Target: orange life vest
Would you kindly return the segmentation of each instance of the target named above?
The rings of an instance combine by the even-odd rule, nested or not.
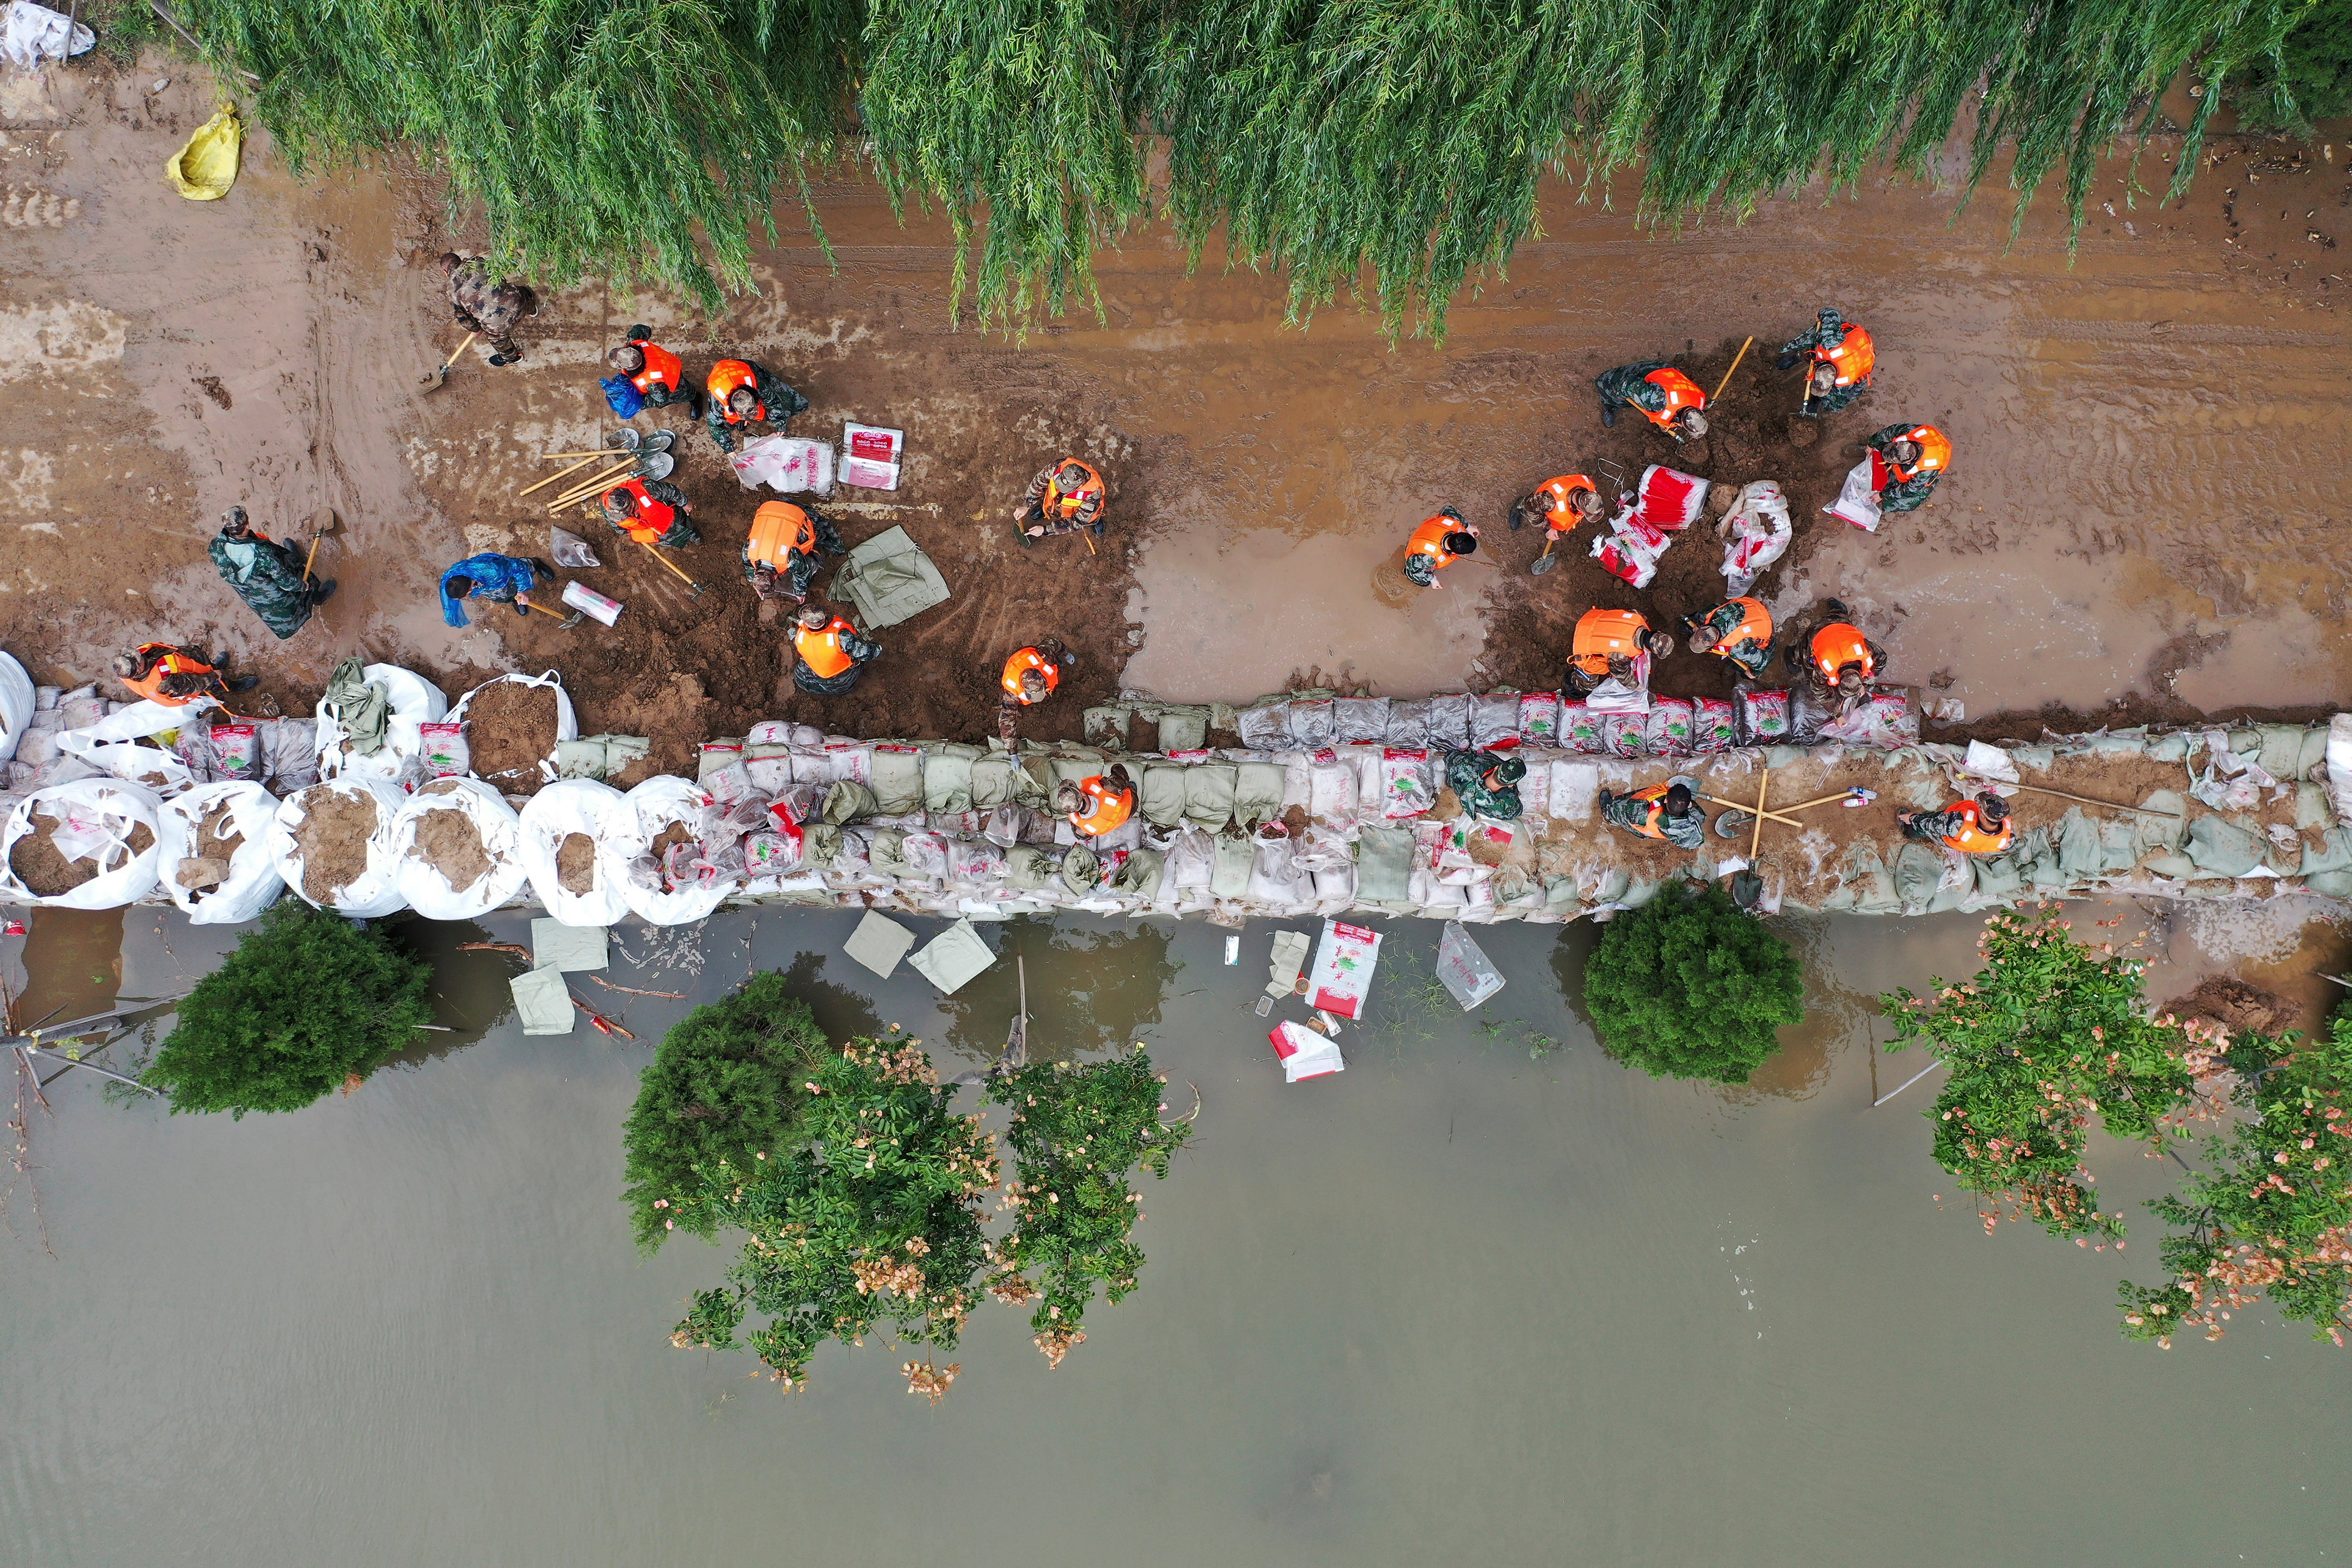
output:
[[[1685,409],[1704,410],[1706,396],[1700,388],[1680,371],[1670,365],[1648,374],[1643,379],[1661,389],[1665,395],[1665,406],[1662,412],[1653,413],[1646,409],[1639,409],[1644,416],[1662,429],[1669,428],[1677,414]]]
[[[766,422],[768,416],[763,398],[750,416],[738,416],[728,405],[728,397],[736,387],[749,386],[758,396],[761,393],[755,371],[746,363],[739,360],[721,360],[713,364],[707,379],[707,389],[712,406],[720,412],[728,424],[734,425],[749,421]]]
[[[1847,623],[1836,622],[1822,627],[1813,636],[1811,650],[1815,665],[1829,685],[1834,688],[1839,684],[1839,673],[1847,663],[1859,663],[1863,668],[1863,679],[1866,681],[1875,675],[1875,665],[1866,640],[1858,628]]]
[[[1945,435],[1932,426],[1922,425],[1903,432],[1896,439],[1908,439],[1919,447],[1921,455],[1916,462],[1907,468],[1895,462],[1890,456],[1884,459],[1889,468],[1901,478],[1908,479],[1922,472],[1940,472],[1948,468],[1953,453],[1952,444]]]
[[[1089,501],[1106,496],[1105,482],[1097,470],[1076,458],[1063,458],[1053,469],[1057,480],[1050,481],[1042,504],[1050,518],[1058,508],[1061,521],[1069,521]],[[1074,466],[1081,468],[1087,477],[1076,492],[1063,492],[1058,486],[1057,478],[1062,469]]]
[[[1633,829],[1640,835],[1662,840],[1666,837],[1662,824],[1664,815],[1663,798],[1672,787],[1671,783],[1654,785],[1633,793],[1630,798],[1645,803],[1647,808],[1643,821]]]
[[[1078,834],[1088,837],[1097,837],[1112,831],[1128,820],[1133,809],[1135,795],[1133,789],[1113,790],[1100,774],[1082,781],[1080,787],[1085,799],[1080,809],[1070,813],[1068,818]]]
[[[1988,834],[1981,829],[1979,805],[1973,802],[1963,802],[1947,809],[1963,819],[1959,829],[1946,835],[1942,841],[1948,847],[1966,854],[1996,854],[2010,848],[2014,837],[2014,818],[2004,817],[1996,834]]]
[[[747,544],[750,559],[754,564],[764,563],[782,571],[792,553],[811,554],[817,549],[814,527],[803,509],[789,502],[765,501],[755,511]]]
[[[1040,670],[1049,696],[1058,686],[1058,667],[1045,659],[1035,647],[1027,647],[1021,649],[1008,658],[1003,668],[1002,678],[1003,688],[1011,698],[1024,704],[1032,701],[1023,691],[1021,677],[1029,669]]]
[[[843,645],[843,634],[855,631],[849,623],[836,615],[826,627],[814,631],[805,626],[796,626],[793,639],[798,657],[821,679],[829,679],[849,668],[855,661]]]
[[[1533,493],[1538,498],[1549,497],[1549,502],[1546,509],[1549,530],[1559,532],[1569,531],[1576,525],[1579,515],[1570,504],[1570,496],[1580,489],[1592,491],[1597,500],[1600,494],[1597,484],[1588,476],[1580,473],[1562,476],[1547,481]]]
[[[625,492],[634,499],[635,510],[623,526],[633,540],[649,543],[657,542],[668,531],[677,517],[676,507],[651,497],[641,479],[633,478],[607,491],[604,498],[609,508],[614,497]]]
[[[162,689],[164,677],[173,674],[212,674],[215,667],[195,660],[166,644],[151,643],[139,646],[135,652],[142,660],[161,649],[163,653],[144,678],[126,682],[130,689],[145,700],[166,707],[184,706],[195,699],[190,697],[164,695]]]
[[[1453,532],[1466,531],[1466,525],[1450,517],[1441,515],[1426,521],[1415,530],[1409,541],[1408,552],[1426,555],[1431,558],[1433,570],[1440,569],[1458,558],[1444,548],[1444,539]]]
[[[1815,348],[1813,355],[1816,362],[1829,364],[1836,374],[1835,385],[1841,387],[1853,385],[1866,380],[1874,370],[1874,344],[1868,331],[1857,325],[1848,324],[1843,341],[1833,348]]]
[[[629,379],[641,394],[649,392],[657,385],[674,393],[682,387],[682,363],[678,357],[648,340],[635,339],[630,342],[644,356],[646,368]]]
[[[1768,644],[1772,635],[1772,623],[1768,608],[1755,597],[1744,596],[1728,602],[1742,607],[1742,618],[1735,626],[1721,636],[1708,651],[1721,657],[1731,658],[1733,649],[1748,640]]]
[[[1606,676],[1611,657],[1633,658],[1644,651],[1639,638],[1650,629],[1645,616],[1636,611],[1595,609],[1587,612],[1579,621],[1573,634],[1570,662],[1587,674],[1597,678]]]

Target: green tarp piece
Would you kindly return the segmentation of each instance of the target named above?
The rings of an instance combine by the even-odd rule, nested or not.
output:
[[[951,994],[994,963],[995,956],[967,919],[961,921],[908,958],[909,963],[944,994]]]
[[[535,968],[571,972],[603,970],[607,966],[607,929],[601,926],[587,927],[569,925],[554,919],[541,917],[530,921]]]
[[[951,596],[940,572],[900,526],[895,526],[853,548],[833,577],[831,592],[835,599],[847,598],[856,609],[861,629],[868,633],[902,622]]]
[[[526,1035],[570,1035],[574,1029],[575,1009],[562,973],[554,968],[536,968],[509,980],[517,1014]]]
[[[870,910],[843,945],[844,953],[887,980],[914,944],[914,932]]]
[[[390,712],[388,689],[384,682],[366,680],[361,659],[347,657],[333,668],[320,702],[320,711],[331,717],[342,731],[348,751],[354,756],[371,756],[385,745]]]
[[[1414,849],[1413,835],[1408,830],[1367,826],[1360,829],[1358,849],[1358,898],[1367,901],[1381,903],[1402,903],[1408,899],[1410,873]]]

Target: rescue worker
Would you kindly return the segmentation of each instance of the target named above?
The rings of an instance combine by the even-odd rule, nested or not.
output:
[[[881,647],[859,636],[848,621],[817,605],[805,605],[798,612],[793,637],[795,655],[792,679],[799,690],[816,695],[833,695],[849,691],[856,684],[865,666],[881,654]]]
[[[1685,374],[1665,362],[1639,362],[1606,371],[1595,380],[1603,426],[1613,426],[1619,406],[1632,406],[1658,428],[1681,442],[1706,435],[1705,393]]]
[[[1629,686],[1636,684],[1634,658],[1643,653],[1661,659],[1675,651],[1673,637],[1652,629],[1645,616],[1639,611],[1594,608],[1583,614],[1574,630],[1567,674],[1568,686],[1580,697],[1586,696],[1612,675]]]
[[[745,578],[761,602],[780,595],[797,604],[804,600],[824,555],[840,556],[848,551],[835,524],[821,514],[790,502],[766,501],[757,509],[741,555]]]
[[[1002,671],[999,728],[1001,736],[1009,742],[1013,738],[1018,710],[1042,702],[1057,689],[1063,669],[1075,668],[1076,660],[1058,639],[1049,637],[1020,649],[1007,658]]]
[[[658,408],[682,403],[692,418],[703,417],[703,398],[686,383],[682,362],[677,355],[651,341],[652,327],[637,323],[628,328],[628,342],[607,352],[606,363],[634,386],[646,406]]]
[[[1114,763],[1102,774],[1093,775],[1077,782],[1066,781],[1056,791],[1055,806],[1081,837],[1098,837],[1116,830],[1131,817],[1137,797],[1131,780],[1124,765]]]
[[[1791,677],[1801,675],[1822,701],[1843,698],[1847,705],[1867,695],[1870,683],[1880,678],[1888,665],[1885,650],[1866,638],[1850,618],[1852,612],[1842,601],[1832,598],[1823,602],[1822,621],[1811,631],[1801,629],[1790,637],[1782,653]]]
[[[1465,809],[1476,816],[1497,821],[1516,820],[1521,814],[1524,806],[1517,786],[1527,773],[1527,764],[1520,758],[1501,756],[1490,750],[1446,749],[1444,754],[1444,778]]]
[[[247,676],[227,679],[200,650],[182,648],[166,643],[153,642],[140,645],[132,653],[116,656],[112,669],[138,698],[165,707],[182,707],[203,696],[221,700],[230,693],[249,690],[258,684],[258,677]]]
[[[1463,520],[1457,509],[1449,505],[1420,525],[1409,539],[1402,571],[1408,581],[1425,588],[1441,587],[1434,574],[1454,561],[1473,554],[1477,548],[1479,530]]]
[[[708,398],[703,416],[712,437],[722,452],[735,451],[734,427],[743,427],[748,438],[751,424],[771,425],[779,434],[787,428],[790,418],[806,411],[810,404],[775,373],[748,359],[723,359],[713,364],[705,382]]]
[[[1686,644],[1693,653],[1710,653],[1734,661],[1750,677],[1761,677],[1771,657],[1772,621],[1768,608],[1759,599],[1745,595],[1719,605],[1701,616],[1684,618]]]
[[[1696,780],[1687,775],[1676,775],[1667,782],[1622,795],[1602,789],[1598,797],[1602,821],[1641,836],[1671,843],[1683,849],[1696,850],[1704,847],[1706,817],[1696,803]]]
[[[1783,372],[1804,361],[1810,361],[1806,394],[1800,411],[1802,416],[1813,418],[1841,410],[1860,398],[1867,391],[1874,368],[1874,346],[1871,334],[1858,324],[1844,321],[1838,310],[1826,307],[1817,312],[1816,327],[1784,343],[1775,366]]]
[[[605,491],[601,500],[604,516],[614,530],[644,543],[680,548],[700,542],[699,532],[688,520],[693,506],[681,489],[665,480],[631,478]]]
[[[2005,800],[1989,789],[1971,800],[1956,803],[1940,812],[1898,812],[1897,819],[1906,837],[1970,855],[1995,855],[2011,848],[2016,833]]]
[[[513,335],[518,325],[538,310],[538,298],[528,286],[493,275],[483,257],[463,258],[451,251],[438,258],[446,278],[456,324],[479,336],[478,349],[491,366],[501,366],[519,362],[524,352]]]
[[[1882,513],[1907,512],[1924,504],[1948,467],[1953,449],[1950,441],[1937,428],[1928,425],[1909,426],[1898,424],[1881,429],[1864,444],[1873,458],[1874,492]]]
[[[1107,485],[1099,471],[1077,458],[1066,457],[1043,469],[1032,480],[1014,515],[1023,544],[1034,539],[1090,527],[1097,539],[1105,534],[1103,513],[1107,506]]]
[[[1579,472],[1552,479],[1514,503],[1509,519],[1511,531],[1518,531],[1525,522],[1542,516],[1550,533],[1563,536],[1584,521],[1600,521],[1603,515],[1603,502],[1594,479]]]
[[[439,582],[446,625],[461,628],[470,622],[459,601],[471,597],[516,606],[516,614],[527,617],[528,593],[541,578],[551,582],[555,574],[551,566],[541,561],[485,552],[467,558],[446,570]]]
[[[307,622],[317,606],[327,601],[336,590],[336,581],[305,578],[303,555],[252,529],[244,508],[233,506],[225,515],[220,533],[208,544],[208,553],[223,578],[280,640],[294,636]]]

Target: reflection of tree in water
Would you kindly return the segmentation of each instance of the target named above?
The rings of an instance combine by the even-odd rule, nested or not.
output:
[[[386,1059],[386,1067],[413,1067],[477,1042],[514,1012],[509,980],[523,965],[514,955],[496,951],[459,952],[460,944],[497,941],[485,928],[474,922],[433,921],[412,915],[394,918],[388,931],[394,947],[430,963],[434,973],[428,995],[433,1008],[433,1023],[446,1031],[426,1033],[418,1044]]]
[[[818,977],[827,959],[824,953],[803,952],[797,953],[783,972],[789,994],[808,1004],[826,1040],[836,1046],[853,1037],[873,1037],[882,1033],[882,1025],[869,999],[859,994]]]
[[[1024,915],[999,926],[998,962],[940,1005],[949,1016],[945,1043],[950,1050],[981,1061],[992,1061],[1002,1050],[1019,1006],[1016,955],[1025,963],[1031,1060],[1063,1059],[1131,1044],[1160,1020],[1163,1002],[1181,964],[1168,958],[1169,933],[1150,924],[1091,928]]]

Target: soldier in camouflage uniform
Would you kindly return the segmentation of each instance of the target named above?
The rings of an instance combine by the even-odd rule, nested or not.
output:
[[[1522,814],[1522,801],[1516,785],[1526,775],[1527,764],[1517,758],[1500,757],[1491,751],[1447,749],[1444,760],[1444,780],[1466,809],[1477,816],[1498,821],[1515,820]]]
[[[336,582],[305,580],[302,555],[252,529],[245,509],[234,506],[225,516],[220,534],[208,544],[208,553],[223,577],[278,638],[291,637],[307,623],[316,606],[332,595]]]
[[[536,313],[538,302],[534,292],[525,285],[494,277],[482,258],[465,258],[451,251],[440,257],[457,325],[480,336],[478,347],[493,367],[518,362],[524,352],[512,334],[523,320]]]
[[[1602,821],[1639,835],[1668,842],[1685,850],[1703,848],[1706,817],[1696,803],[1697,779],[1687,775],[1675,775],[1666,783],[1623,795],[1601,790],[1599,801]]]

